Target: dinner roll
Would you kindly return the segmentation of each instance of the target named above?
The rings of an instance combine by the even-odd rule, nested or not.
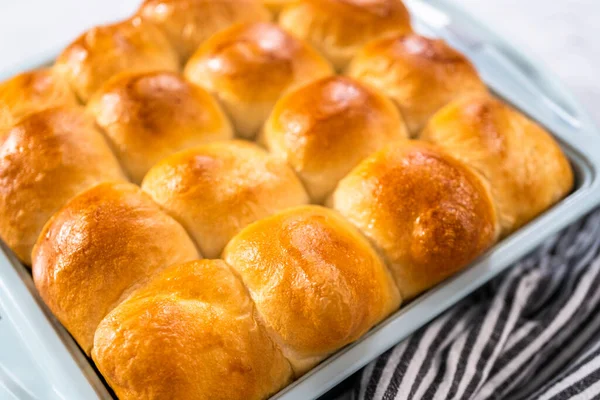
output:
[[[161,273],[142,289],[117,307],[102,321],[96,333],[92,355],[99,369],[120,400],[147,399],[227,400],[263,400],[290,382],[291,372],[289,364],[268,336],[242,283],[222,260],[203,260],[170,267]]]
[[[191,58],[185,69],[185,75],[189,80],[206,88],[217,96],[232,119],[238,135],[245,138],[253,138],[268,116],[277,99],[286,91],[332,73],[331,66],[314,50],[303,42],[293,37],[274,24],[265,23],[238,24],[216,34],[206,41]]]
[[[338,76],[324,78],[300,88],[283,97],[276,105],[264,128],[262,140],[274,156],[288,162],[300,177],[313,201],[320,203],[332,192],[339,181],[364,158],[391,142],[409,137],[407,130],[394,104],[378,91],[368,87],[350,78]]]
[[[256,308],[272,337],[291,364],[297,376],[305,372],[331,353],[357,339],[399,306],[401,299],[389,272],[367,240],[353,227],[333,211],[319,206],[303,206],[281,212],[250,225],[232,239],[224,251],[223,257],[240,275],[255,303]]]
[[[107,80],[122,71],[179,70],[179,60],[177,55],[166,38],[157,27],[138,18],[134,18],[119,23],[92,28],[83,34],[68,46],[58,57],[54,67],[69,83],[82,102],[86,103],[92,94]]]
[[[43,110],[54,106],[67,105],[76,105],[78,101],[66,82],[55,74],[51,69],[44,68],[21,73],[1,83],[0,84],[0,133],[10,127],[23,117],[33,112]]]
[[[302,185],[291,169],[284,163],[270,157],[266,151],[251,143],[240,141],[229,141],[209,144],[175,154],[163,160],[151,169],[143,180],[142,187],[159,204],[185,227],[206,257],[213,258],[218,256],[227,242],[237,233],[248,224],[286,208],[307,203],[308,197]]]
[[[262,3],[270,10],[272,14],[276,16],[281,12],[284,7],[294,2],[296,0],[262,0]]]
[[[80,108],[66,106],[57,108],[52,108],[28,115],[10,129],[0,136],[0,235],[4,241],[15,253],[19,259],[27,265],[31,265],[31,250],[43,226],[54,213],[75,195],[103,181],[116,180],[126,180],[117,161],[100,133],[96,131],[91,120],[87,119]]]
[[[409,13],[401,0],[300,0],[292,2],[280,13],[279,22],[282,27],[299,38],[305,39],[329,59],[337,70],[343,69],[360,48],[368,42],[382,36],[392,33],[408,33],[412,31]]]
[[[451,103],[436,114],[423,131],[422,138],[444,147],[450,153],[475,169],[488,179],[498,212],[503,234],[508,234],[525,224],[557,202],[570,192],[573,186],[573,173],[567,159],[554,139],[541,127],[518,112],[490,95],[474,94]]]
[[[215,33],[235,23],[261,21],[269,21],[271,17],[267,9],[261,4],[260,0],[145,0],[137,14],[161,28],[184,61],[190,57],[200,44]]]
[[[407,123],[409,129],[413,136],[419,132],[435,112],[457,97],[470,92],[486,92],[486,88],[475,68],[465,56],[447,45],[444,41],[431,39],[415,34],[396,35],[371,42],[364,47],[352,61],[348,69],[349,75],[380,89],[394,100]]]
[[[334,208],[362,231],[385,257],[404,299],[411,299],[462,269],[494,243],[498,230],[498,222],[491,196],[483,181],[470,168],[436,148],[424,143],[408,141],[388,147],[366,159],[341,181],[332,198]]]
[[[161,159],[175,152],[211,141],[229,139],[233,137],[233,131],[227,118],[215,99],[203,89],[186,81],[180,76],[171,72],[156,72],[150,72],[121,74],[108,81],[92,98],[88,104],[88,109],[95,118],[97,125],[103,130],[126,171],[135,183],[140,183],[148,170]]]
[[[96,328],[100,322],[116,305],[147,280],[150,275],[170,265],[199,258],[195,246],[182,227],[167,214],[136,186],[128,183],[106,183],[94,187],[74,198],[49,221],[36,244],[33,253],[33,276],[36,288],[44,301],[54,314],[74,337],[86,353],[90,353]]]

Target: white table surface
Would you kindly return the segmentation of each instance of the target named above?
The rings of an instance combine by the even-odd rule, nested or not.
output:
[[[596,122],[600,123],[600,0],[452,0],[485,22],[504,37],[509,39],[523,50],[528,49],[547,64],[550,70],[557,74],[573,91],[594,117]]]

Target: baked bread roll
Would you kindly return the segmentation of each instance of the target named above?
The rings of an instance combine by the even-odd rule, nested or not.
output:
[[[215,33],[235,23],[248,22],[267,21],[271,20],[271,15],[259,0],[145,0],[138,11],[138,15],[160,27],[167,36],[183,61],[187,60],[199,46],[203,42]]]
[[[343,69],[360,48],[368,42],[382,36],[394,33],[408,33],[412,31],[409,13],[401,0],[301,0],[293,2],[282,11],[279,17],[279,22],[282,27],[299,38],[306,40],[329,59],[337,70]]]
[[[353,227],[333,211],[319,206],[303,206],[281,212],[250,225],[232,239],[224,251],[223,257],[237,272],[244,282],[269,333],[291,364],[297,376],[305,372],[334,351],[357,339],[398,307],[401,299],[388,270],[363,236]]]
[[[282,94],[289,90],[316,79],[332,74],[332,68],[317,52],[303,42],[293,37],[274,24],[263,23],[238,24],[216,34],[203,43],[187,64],[185,70],[185,75],[188,80],[204,87],[217,96],[230,116],[238,135],[244,138],[253,138],[269,115],[273,106]]]
[[[394,100],[405,120],[411,133],[414,137],[432,116],[436,112],[451,101],[465,94],[473,92],[487,92],[486,88],[472,63],[462,54],[448,46],[444,41],[431,39],[415,34],[389,36],[367,44],[352,61],[348,69],[349,75],[380,89]]]
[[[242,283],[222,260],[202,260],[174,266],[163,271],[143,288],[112,311],[101,323],[96,333],[92,355],[99,369],[120,400],[149,399],[222,400],[242,399],[247,400],[260,400],[279,390],[290,381],[291,373],[289,364],[268,336]]]
[[[338,76],[324,78],[304,86],[288,94],[278,101],[264,128],[262,139],[270,152],[276,157],[289,163],[300,177],[313,201],[320,203],[332,192],[339,181],[364,158],[388,144],[408,137],[407,130],[394,104],[377,90],[368,87],[350,78]]]
[[[51,69],[44,68],[21,73],[1,83],[0,84],[0,133],[10,127],[23,117],[33,112],[43,110],[54,106],[69,105],[77,105],[77,99],[65,81],[53,73]]]
[[[136,186],[126,183],[118,184],[106,183],[94,187],[74,198],[49,221],[36,244],[33,253],[33,276],[35,285],[42,298],[54,314],[74,337],[86,353],[90,354],[95,330],[102,319],[135,289],[143,285],[151,275],[170,265],[199,258],[196,248],[182,227],[167,214]]]
[[[75,195],[102,182],[112,180],[126,180],[117,161],[100,133],[96,131],[91,120],[85,117],[82,109],[68,106],[56,108],[52,108],[28,115],[10,129],[0,136],[0,235],[21,261],[28,265],[31,265],[31,250],[43,226],[54,213]]]
[[[526,117],[490,95],[474,94],[451,103],[434,116],[423,132],[422,139],[437,143],[458,159],[463,161],[481,173],[489,181],[504,235],[509,234],[531,220],[568,194],[573,186],[573,174],[569,162],[554,139],[541,127]]]
[[[498,222],[491,196],[482,179],[468,167],[435,147],[424,143],[408,141],[388,147],[365,160],[341,181],[332,198],[332,206],[364,233],[384,256],[394,276],[403,299],[411,299],[462,269],[493,244],[499,229]]]
[[[138,18],[134,18],[115,24],[95,27],[84,33],[67,47],[58,57],[54,67],[59,74],[64,77],[82,102],[86,103],[93,93],[107,80],[118,73],[126,71],[143,71],[162,70],[177,71],[179,67],[179,58],[164,35],[157,27]]]
[[[262,3],[270,10],[272,14],[276,16],[281,12],[284,7],[288,5],[293,3],[295,0],[262,0]]]
[[[95,118],[97,124],[104,132],[127,173],[134,183],[140,183],[148,170],[159,161],[169,155],[178,151],[212,141],[229,139],[233,138],[233,131],[229,121],[215,99],[203,89],[186,81],[180,76],[171,72],[122,73],[110,80],[91,98],[87,108]]]
[[[307,203],[308,197],[300,182],[291,169],[284,163],[270,157],[266,151],[251,143],[240,141],[228,141],[209,144],[175,154],[163,160],[151,169],[143,180],[142,187],[159,204],[185,227],[206,257],[213,258],[218,256],[227,242],[246,225],[286,208]]]

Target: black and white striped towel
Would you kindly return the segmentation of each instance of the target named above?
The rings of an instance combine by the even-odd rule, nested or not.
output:
[[[550,240],[533,254],[413,335],[377,359],[346,383],[349,388],[338,398],[343,400],[466,399],[473,400],[496,399],[527,400],[600,399],[600,209]]]

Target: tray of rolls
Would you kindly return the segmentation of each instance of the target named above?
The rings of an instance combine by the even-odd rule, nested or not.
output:
[[[535,248],[542,241],[599,204],[600,135],[587,113],[543,66],[446,1],[402,0],[145,0],[132,16],[87,30],[50,58],[34,60],[0,84],[0,336],[9,338],[0,345],[0,383],[14,398],[75,399],[310,399],[318,397]],[[27,374],[22,372],[24,360],[36,360]]]

